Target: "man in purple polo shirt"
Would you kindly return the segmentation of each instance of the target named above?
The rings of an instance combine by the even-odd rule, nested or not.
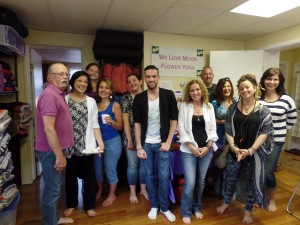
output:
[[[73,128],[72,121],[67,103],[65,101],[65,93],[68,83],[68,69],[62,63],[55,63],[50,66],[47,77],[48,83],[46,87],[40,95],[37,105],[37,135],[35,143],[35,148],[42,167],[42,176],[45,184],[44,187],[42,199],[42,225],[55,225],[60,224],[71,223],[74,221],[69,218],[61,218],[57,210],[57,203],[60,196],[61,182],[61,175],[66,166],[66,160],[64,156],[64,150],[74,145]]]

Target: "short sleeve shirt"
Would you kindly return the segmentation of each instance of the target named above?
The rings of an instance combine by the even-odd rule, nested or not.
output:
[[[71,117],[68,105],[65,100],[65,92],[59,89],[52,84],[48,84],[46,88],[42,92],[39,98],[37,105],[37,132],[35,144],[35,149],[38,151],[50,151],[51,149],[48,143],[44,129],[43,120],[43,116],[55,116],[55,129],[57,133],[58,139],[62,149],[68,148],[74,145],[73,126]]]

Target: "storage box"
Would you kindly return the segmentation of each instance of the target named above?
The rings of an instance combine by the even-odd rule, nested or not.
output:
[[[17,208],[20,197],[20,194],[18,194],[13,201],[8,207],[1,211],[0,212],[0,225],[14,225],[16,224],[16,220]]]
[[[176,201],[176,202],[180,203],[181,202],[182,194],[183,186],[184,182],[184,178],[180,176],[176,176],[175,178],[174,176],[173,184],[173,188]]]

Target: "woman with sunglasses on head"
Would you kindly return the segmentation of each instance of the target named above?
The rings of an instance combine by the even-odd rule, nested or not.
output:
[[[240,100],[230,106],[225,121],[225,131],[226,138],[231,150],[228,155],[227,160],[227,164],[225,169],[224,194],[224,201],[222,205],[216,208],[218,213],[223,214],[229,208],[231,200],[235,193],[236,199],[245,202],[245,209],[242,222],[248,224],[253,223],[253,219],[251,215],[253,205],[255,204],[261,207],[267,208],[266,194],[264,194],[265,180],[265,174],[264,176],[266,154],[270,154],[273,146],[273,125],[270,111],[267,107],[260,104],[258,98],[260,95],[260,89],[258,84],[254,75],[248,74],[241,76],[237,84]]]
[[[212,104],[214,108],[215,112],[217,127],[217,133],[219,138],[217,142],[218,144],[223,145],[225,140],[225,128],[224,124],[228,109],[231,104],[235,102],[233,95],[234,95],[234,91],[233,86],[231,81],[227,76],[226,78],[222,78],[218,81]]]
[[[262,86],[262,94],[260,102],[268,107],[271,111],[274,128],[274,141],[275,141],[273,150],[271,154],[267,155],[266,178],[267,184],[266,182],[269,200],[268,211],[272,212],[276,212],[277,208],[275,199],[276,185],[276,178],[274,173],[276,168],[281,151],[285,142],[286,134],[287,129],[291,129],[295,123],[297,119],[297,112],[294,100],[287,94],[284,87],[285,79],[281,71],[277,68],[268,68],[263,74],[260,81],[260,85]]]

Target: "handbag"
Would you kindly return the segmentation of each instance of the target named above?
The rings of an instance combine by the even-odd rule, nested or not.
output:
[[[226,165],[227,159],[228,153],[229,155],[230,146],[231,145],[227,144],[223,146],[223,149],[221,153],[217,159],[216,158],[215,164],[218,168],[223,169]]]

